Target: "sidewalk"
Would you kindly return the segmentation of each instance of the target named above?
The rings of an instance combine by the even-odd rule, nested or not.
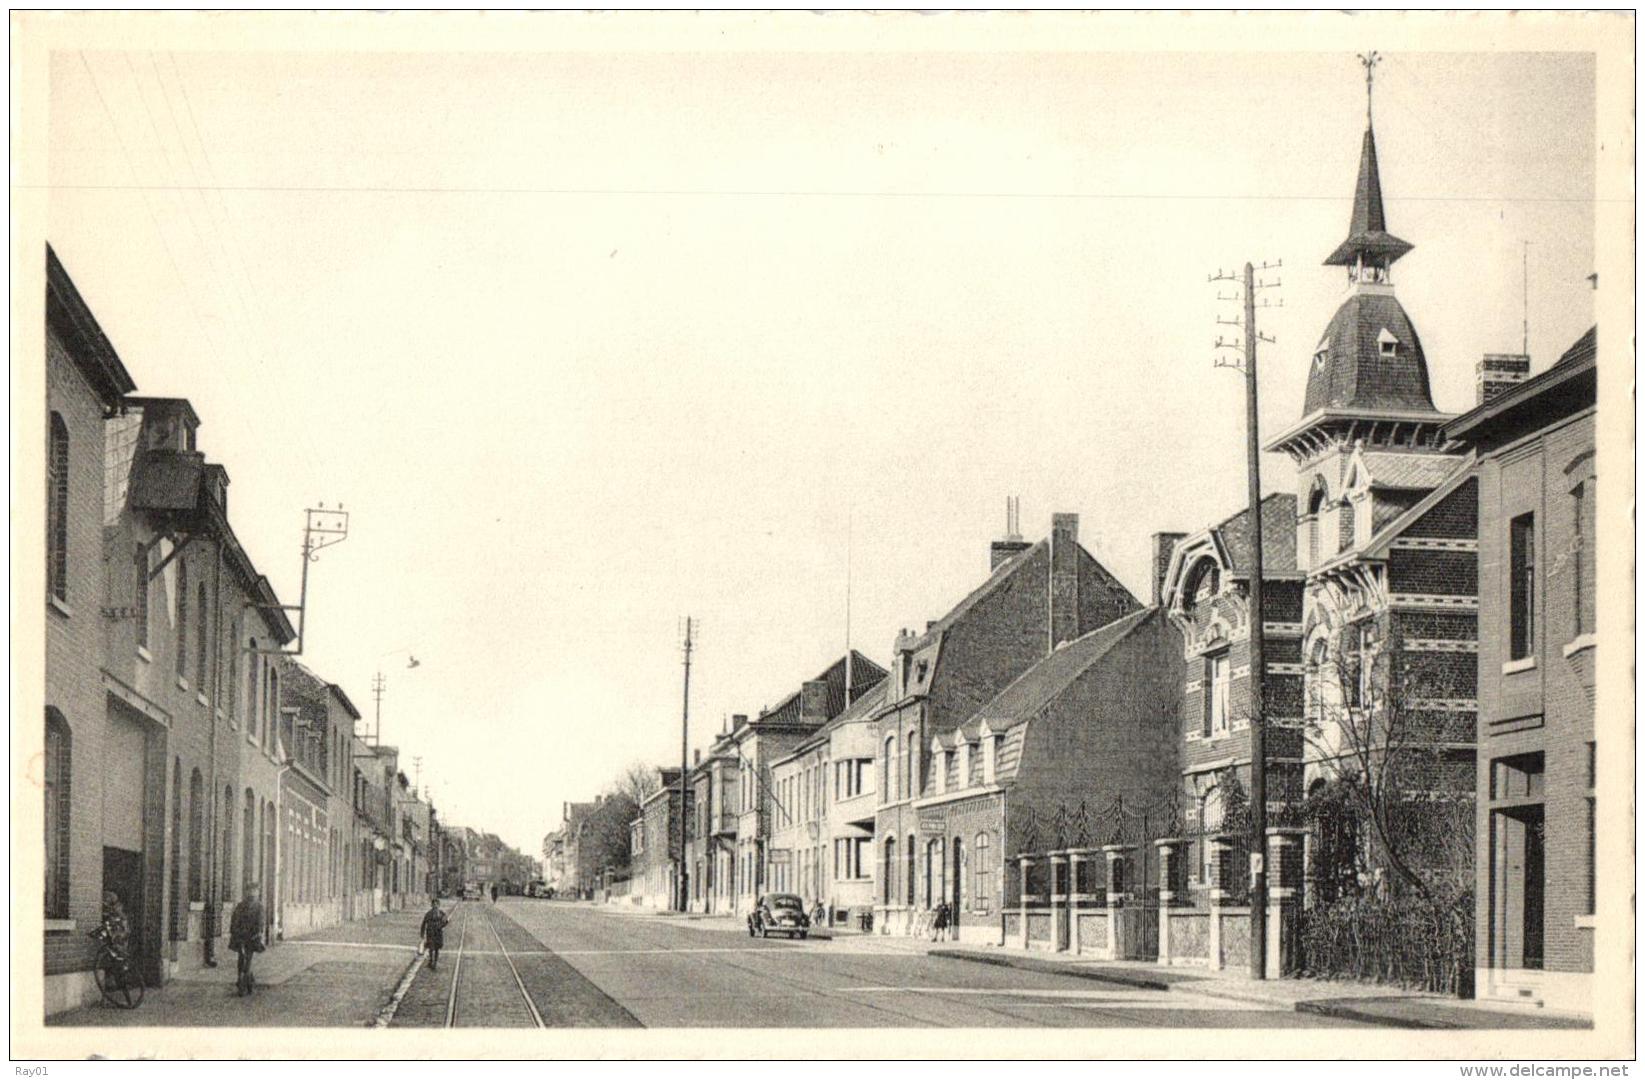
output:
[[[149,987],[139,1009],[121,1010],[100,1003],[48,1017],[47,1026],[263,1026],[286,1027],[336,1026],[365,1027],[373,1021],[416,956],[417,934],[422,912],[393,912],[272,944],[253,962],[257,990],[248,998],[235,994],[236,967],[234,954],[219,955],[217,968],[188,964],[163,987]]]
[[[1396,1027],[1427,1029],[1500,1028],[1591,1028],[1591,1019],[1456,998],[1380,984],[1299,978],[1252,980],[1245,971],[1211,971],[1203,968],[1166,966],[1140,961],[1103,961],[1070,954],[1038,953],[1002,947],[970,948],[915,941],[932,956],[1084,978],[1138,988],[1191,993],[1202,996],[1263,1004],[1281,1009]]]

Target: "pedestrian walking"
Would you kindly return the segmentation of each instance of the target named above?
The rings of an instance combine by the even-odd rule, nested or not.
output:
[[[495,904],[497,901],[499,892],[497,884],[493,884],[490,888],[490,893],[491,901]]]
[[[249,885],[231,913],[229,947],[237,956],[237,996],[249,996],[253,990],[252,956],[264,950],[264,915],[261,903],[259,885]]]
[[[440,905],[438,897],[432,897],[430,910],[425,914],[421,924],[422,943],[428,954],[430,970],[437,970],[439,953],[443,945],[443,931],[449,920]]]
[[[820,927],[826,928],[828,921],[828,913],[823,903],[819,898],[816,902],[812,911],[810,921],[813,928]]]
[[[946,901],[940,901],[936,909],[933,922],[933,940],[940,941],[947,940],[950,910]]]

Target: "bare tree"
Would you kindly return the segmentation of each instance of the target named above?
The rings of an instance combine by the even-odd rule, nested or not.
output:
[[[643,804],[647,798],[661,789],[661,778],[659,769],[642,761],[637,760],[627,765],[610,786],[608,794],[625,796],[637,806]]]

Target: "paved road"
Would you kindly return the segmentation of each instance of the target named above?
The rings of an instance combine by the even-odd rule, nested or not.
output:
[[[557,901],[463,902],[449,931],[439,971],[420,970],[395,1015],[395,1026],[525,1026],[768,1027],[1343,1027],[1353,1022],[1176,991],[1161,992],[928,956],[869,939],[789,941],[762,940],[677,918],[639,916]]]

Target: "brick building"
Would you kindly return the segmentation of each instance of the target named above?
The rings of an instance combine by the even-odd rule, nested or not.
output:
[[[786,758],[862,692],[885,677],[885,670],[854,649],[772,707],[750,720],[734,716],[731,727],[716,743],[716,752],[728,755],[736,766],[735,794],[736,830],[734,869],[715,880],[723,884],[732,909],[740,914],[751,909],[760,893],[774,889],[777,874],[787,881],[794,871],[794,848],[775,848],[772,834],[779,827],[797,819],[789,799],[803,796],[798,783],[792,783],[786,795],[776,790],[772,765]]]
[[[679,845],[682,826],[678,768],[659,768],[657,772],[658,786],[639,806],[637,815],[630,823],[630,897],[633,902],[658,909],[670,910],[676,908],[679,885]]]
[[[1085,932],[1088,946],[1097,924],[1069,918],[1071,901],[1097,903],[1107,864],[1098,848],[1112,834],[1127,806],[1142,806],[1177,783],[1177,717],[1184,673],[1180,639],[1158,606],[1136,610],[1059,647],[1022,674],[960,726],[934,736],[928,746],[923,797],[916,798],[920,907],[927,909],[946,899],[960,941],[1068,947],[1069,934]],[[1026,880],[1037,902],[1050,901],[1051,909],[1034,910],[1025,903],[1022,886]]]
[[[1049,538],[1030,545],[1013,536],[991,546],[991,576],[942,618],[929,623],[922,634],[901,633],[896,641],[886,705],[874,716],[876,755],[876,925],[885,933],[906,933],[924,904],[918,836],[921,815],[914,802],[926,794],[926,747],[965,722],[1007,685],[1055,649],[1139,607],[1130,592],[1078,544],[1078,515],[1056,514]]]
[[[296,660],[287,662],[284,695],[287,704],[281,727],[287,766],[282,776],[278,861],[281,869],[277,894],[263,899],[276,907],[276,931],[286,938],[340,923],[351,916],[343,863],[354,838],[352,806],[349,797],[353,768],[349,757],[355,723],[360,715],[341,687],[322,679]]]
[[[1475,994],[1538,1002],[1591,1012],[1595,922],[1594,767],[1596,480],[1595,470],[1596,332],[1591,329],[1547,370],[1527,381],[1496,380],[1481,405],[1447,425],[1444,434],[1477,455],[1479,576],[1477,821],[1475,835]]]
[[[717,914],[731,914],[736,908],[738,857],[737,842],[740,799],[738,783],[741,770],[730,732],[741,730],[748,720],[745,715],[732,717],[730,729],[716,737],[705,756],[699,754],[693,765],[690,781],[693,798],[692,828],[688,843],[691,868],[691,910]]]
[[[99,922],[105,878],[103,775],[111,766],[125,781],[115,806],[127,816],[116,821],[116,852],[136,851],[138,882],[124,885],[140,915],[133,929],[154,942],[157,908],[140,905],[154,893],[142,876],[155,874],[154,861],[141,853],[165,844],[168,835],[144,835],[140,822],[151,796],[145,789],[149,746],[164,739],[164,720],[110,713],[103,670],[106,599],[103,562],[105,418],[134,387],[131,377],[55,255],[48,246],[46,310],[46,392],[45,733],[42,778],[45,796],[44,969],[47,1013],[71,1007],[96,994],[90,975],[93,951],[86,933]],[[115,862],[130,864],[131,855],[117,853]]]

